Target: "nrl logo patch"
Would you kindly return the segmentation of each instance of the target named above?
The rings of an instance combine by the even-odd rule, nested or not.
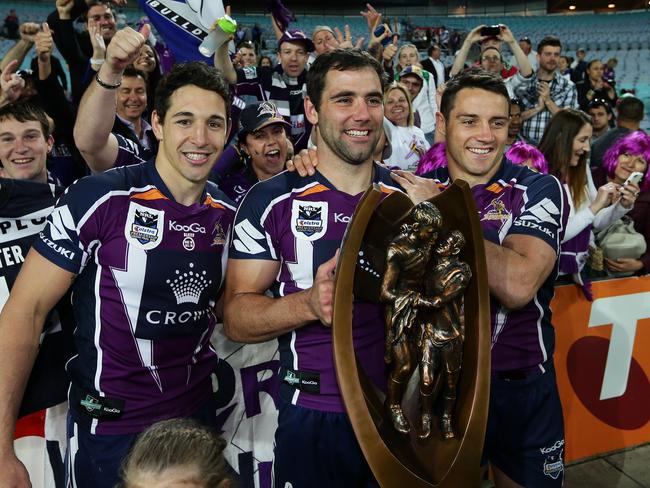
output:
[[[543,471],[545,475],[550,477],[553,479],[557,479],[564,470],[564,466],[562,456],[563,449],[560,449],[560,451],[548,455],[544,462]]]
[[[327,229],[328,211],[328,206],[327,202],[307,202],[295,200],[292,203],[292,218],[291,229],[294,235],[298,238],[313,241],[318,239],[324,235]]]
[[[129,208],[125,228],[125,236],[128,242],[139,248],[147,250],[152,249],[158,246],[162,240],[164,229],[164,211],[153,209],[131,202]]]

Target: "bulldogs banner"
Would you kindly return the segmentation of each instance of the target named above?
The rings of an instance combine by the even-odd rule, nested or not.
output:
[[[146,14],[166,44],[172,52],[177,62],[184,62],[194,60],[200,60],[212,64],[212,58],[206,58],[199,53],[198,47],[209,32],[211,27],[217,19],[226,14],[221,0],[139,0],[139,4]]]

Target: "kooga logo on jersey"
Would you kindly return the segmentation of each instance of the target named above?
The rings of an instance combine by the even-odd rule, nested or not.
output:
[[[182,225],[170,219],[169,224],[170,229],[179,232],[188,232],[206,234],[206,229],[197,223],[192,223],[188,225]]]

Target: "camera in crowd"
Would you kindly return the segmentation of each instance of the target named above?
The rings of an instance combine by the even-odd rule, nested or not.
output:
[[[501,27],[497,23],[497,25],[486,26],[481,28],[480,33],[483,36],[492,37],[496,37],[500,35],[501,31]]]

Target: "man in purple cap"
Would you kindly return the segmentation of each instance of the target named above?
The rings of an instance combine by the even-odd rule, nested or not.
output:
[[[287,136],[286,130],[289,125],[279,113],[276,106],[271,102],[258,102],[247,106],[240,114],[238,138],[239,142],[239,160],[224,176],[216,175],[215,181],[221,190],[236,203],[240,202],[251,187],[259,181],[263,181],[283,171],[285,167],[285,163],[290,152],[291,144]]]
[[[278,55],[280,62],[276,67],[259,67],[251,66],[240,69],[235,69],[228,55],[227,43],[223,45],[216,51],[214,61],[215,66],[222,71],[227,81],[232,85],[237,85],[237,94],[242,95],[251,95],[262,101],[272,101],[277,107],[279,112],[291,126],[291,139],[297,151],[306,148],[311,130],[311,125],[305,117],[303,102],[303,95],[305,91],[306,75],[306,65],[309,53],[314,51],[314,44],[303,31],[289,29],[278,39]]]

